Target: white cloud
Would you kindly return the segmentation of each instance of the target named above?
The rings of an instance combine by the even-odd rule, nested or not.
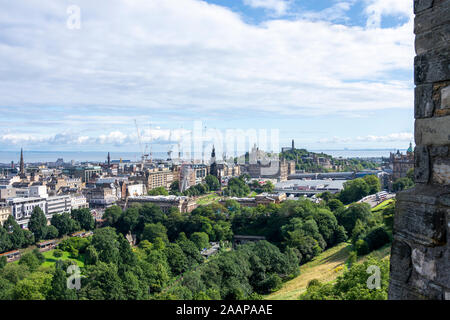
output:
[[[130,127],[135,117],[143,117],[147,120],[163,112],[170,112],[185,120],[202,119],[212,114],[222,117],[253,117],[261,113],[280,116],[327,115],[347,113],[364,114],[371,110],[394,108],[410,109],[413,105],[412,67],[414,54],[412,21],[393,28],[369,28],[332,23],[325,15],[301,17],[295,20],[272,20],[256,25],[245,23],[241,16],[223,7],[196,0],[112,0],[101,4],[85,0],[76,1],[81,9],[81,30],[66,29],[66,5],[63,1],[43,0],[38,2],[0,0],[2,8],[0,12],[0,110],[11,114],[20,109],[24,119],[30,120],[31,113],[22,110],[33,110],[42,117],[48,112],[58,120],[81,134],[53,137],[53,142],[72,141],[76,143],[126,143],[137,140]],[[371,1],[367,5],[367,13],[372,16],[398,14],[403,16],[409,11],[409,0]],[[281,14],[289,9],[289,1],[267,1],[247,0],[248,4],[265,8]],[[24,134],[0,137],[1,141],[16,142],[49,140],[50,136]],[[345,13],[351,1],[342,1],[334,7]],[[153,134],[163,141],[168,134],[155,128]],[[97,110],[96,115],[90,114],[91,110]],[[73,114],[64,114],[70,108]]]
[[[243,0],[244,4],[253,8],[261,8],[266,9],[272,11],[277,15],[280,16],[286,13],[290,6],[290,1],[282,0]]]
[[[413,17],[413,1],[407,0],[365,0],[367,7],[365,8],[365,12],[368,17],[367,23],[367,27],[372,27],[379,28],[381,24],[382,16],[394,16]]]
[[[324,9],[320,11],[310,11],[300,12],[298,15],[299,17],[310,20],[334,21],[344,21],[349,20],[347,13],[355,3],[355,0],[347,0],[345,1],[340,1],[336,3],[332,6]]]

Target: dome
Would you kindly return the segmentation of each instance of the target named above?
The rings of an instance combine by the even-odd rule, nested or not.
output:
[[[407,153],[413,153],[412,143],[410,143],[408,150],[407,148]]]

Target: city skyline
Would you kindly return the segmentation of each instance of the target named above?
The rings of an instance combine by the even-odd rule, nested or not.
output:
[[[19,149],[54,151],[140,151],[134,120],[138,122],[146,143],[152,143],[155,152],[166,150],[171,131],[186,132],[192,129],[193,121],[201,119],[207,128],[228,129],[278,129],[280,133],[280,146],[289,145],[291,138],[306,149],[355,149],[400,148],[413,140],[413,79],[411,67],[414,54],[412,26],[412,2],[408,0],[383,1],[379,0],[303,1],[265,0],[208,1],[188,0],[143,2],[118,0],[93,5],[86,1],[77,1],[80,12],[80,29],[67,28],[69,16],[67,4],[48,1],[32,4],[21,1],[1,1],[5,9],[0,15],[5,27],[0,30],[0,65],[2,69],[0,93],[0,107],[3,116],[0,122],[0,149],[12,151]]]

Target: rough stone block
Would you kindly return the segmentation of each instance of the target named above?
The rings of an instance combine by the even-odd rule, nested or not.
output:
[[[415,39],[415,46],[416,54],[420,55],[425,53],[431,50],[434,50],[448,46],[449,46],[450,42],[450,24],[446,24],[424,33],[418,34]]]
[[[433,5],[433,0],[415,0],[414,3],[414,13],[416,14],[421,12],[432,7]]]
[[[415,271],[423,277],[432,280],[436,279],[436,260],[432,259],[424,252],[417,248],[413,248],[411,256],[411,260]]]
[[[432,117],[434,112],[433,89],[433,84],[425,84],[423,85],[416,86],[415,91],[415,117],[416,119]]]
[[[430,171],[430,164],[429,153],[427,147],[422,145],[419,145],[415,147],[414,158],[415,156],[415,164],[414,173],[415,181],[418,183],[428,183],[429,179]]]
[[[450,185],[450,159],[448,158],[438,158],[436,159],[435,159],[432,165],[432,183],[434,183],[446,185]]]
[[[420,292],[416,289],[406,285],[402,285],[402,283],[400,282],[395,281],[395,279],[391,277],[389,281],[389,300],[427,300],[428,297]]]
[[[427,290],[431,287],[434,287],[436,296],[441,299],[443,298],[443,294],[444,292],[443,287],[448,287],[450,284],[450,273],[447,271],[450,270],[449,250],[445,245],[437,247],[426,247],[419,245],[413,245],[411,252],[411,258],[412,270],[410,278],[411,282],[415,282],[419,288]],[[426,286],[422,288],[422,284],[426,284]]]
[[[434,116],[439,117],[443,116],[450,115],[450,81],[444,81],[438,82],[433,84],[433,100],[434,112]]]
[[[430,149],[430,156],[433,157],[447,157],[449,153],[449,146],[432,146]]]
[[[441,100],[440,109],[445,109],[450,108],[450,85],[441,89]]]
[[[450,0],[434,0],[432,6],[422,10],[421,12],[417,14],[415,18],[414,31],[415,35],[420,34],[435,28],[442,25],[448,24],[450,20]],[[427,7],[425,5],[423,8]]]
[[[438,200],[441,205],[446,207],[450,207],[450,189],[448,194],[441,195]],[[448,216],[448,220],[450,223],[450,219]],[[450,224],[448,224],[448,228],[450,228]],[[448,236],[450,236],[450,232],[448,232]],[[448,231],[450,231],[449,229]]]
[[[415,84],[417,85],[425,83],[430,83],[448,80],[450,80],[450,48],[448,47],[438,50],[434,50],[421,55],[415,56],[415,63],[414,74]]]
[[[395,232],[401,234],[408,238],[413,239],[414,242],[429,246],[439,246],[446,242],[446,226],[444,222],[444,213],[436,208],[438,207],[423,204],[419,204],[412,202],[398,204],[399,209],[396,213],[398,217],[395,217]]]
[[[419,185],[412,189],[401,192],[397,195],[397,204],[394,219],[394,233],[396,240],[407,239],[414,243],[430,247],[436,247],[441,246],[447,243],[447,232],[448,226],[446,221],[448,214],[448,210],[440,206],[439,197],[449,192],[448,188]]]
[[[446,115],[446,116],[430,118],[420,119],[415,119],[415,139],[416,145],[433,145],[437,146],[448,145],[450,144],[450,115]]]
[[[412,267],[411,257],[412,251],[410,247],[406,242],[396,239],[394,239],[391,250],[390,271],[391,277],[393,277],[399,281],[404,282],[402,283],[407,283],[411,275]]]
[[[419,297],[426,297],[426,299],[437,300],[444,300],[444,295],[445,289],[440,285],[423,277],[417,273],[413,273],[411,278],[410,285],[414,290],[415,295],[413,297],[416,295]]]

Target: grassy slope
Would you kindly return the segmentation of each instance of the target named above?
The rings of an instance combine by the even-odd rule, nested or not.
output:
[[[309,282],[314,279],[317,279],[323,283],[332,282],[345,270],[345,264],[351,250],[351,243],[342,243],[325,251],[311,261],[301,266],[300,269],[301,274],[297,277],[285,283],[280,290],[264,297],[267,300],[296,300],[306,289]],[[390,252],[390,244],[372,253],[375,257],[388,260]],[[368,256],[358,258],[358,262],[364,261]]]
[[[207,205],[215,201],[220,199],[220,198],[217,194],[213,193],[211,193],[209,194],[201,197],[196,201],[198,205]]]
[[[78,259],[74,259],[70,257],[70,253],[64,251],[62,256],[57,258],[53,256],[53,254],[54,250],[52,250],[44,253],[43,254],[46,259],[46,261],[41,265],[45,267],[54,265],[58,260],[64,260],[62,261],[68,260],[72,260],[76,261],[79,267],[84,267],[84,258],[81,254]]]
[[[393,202],[394,202],[395,199],[388,199],[374,207],[373,209],[372,207],[372,212],[381,210],[388,206],[389,205]]]

